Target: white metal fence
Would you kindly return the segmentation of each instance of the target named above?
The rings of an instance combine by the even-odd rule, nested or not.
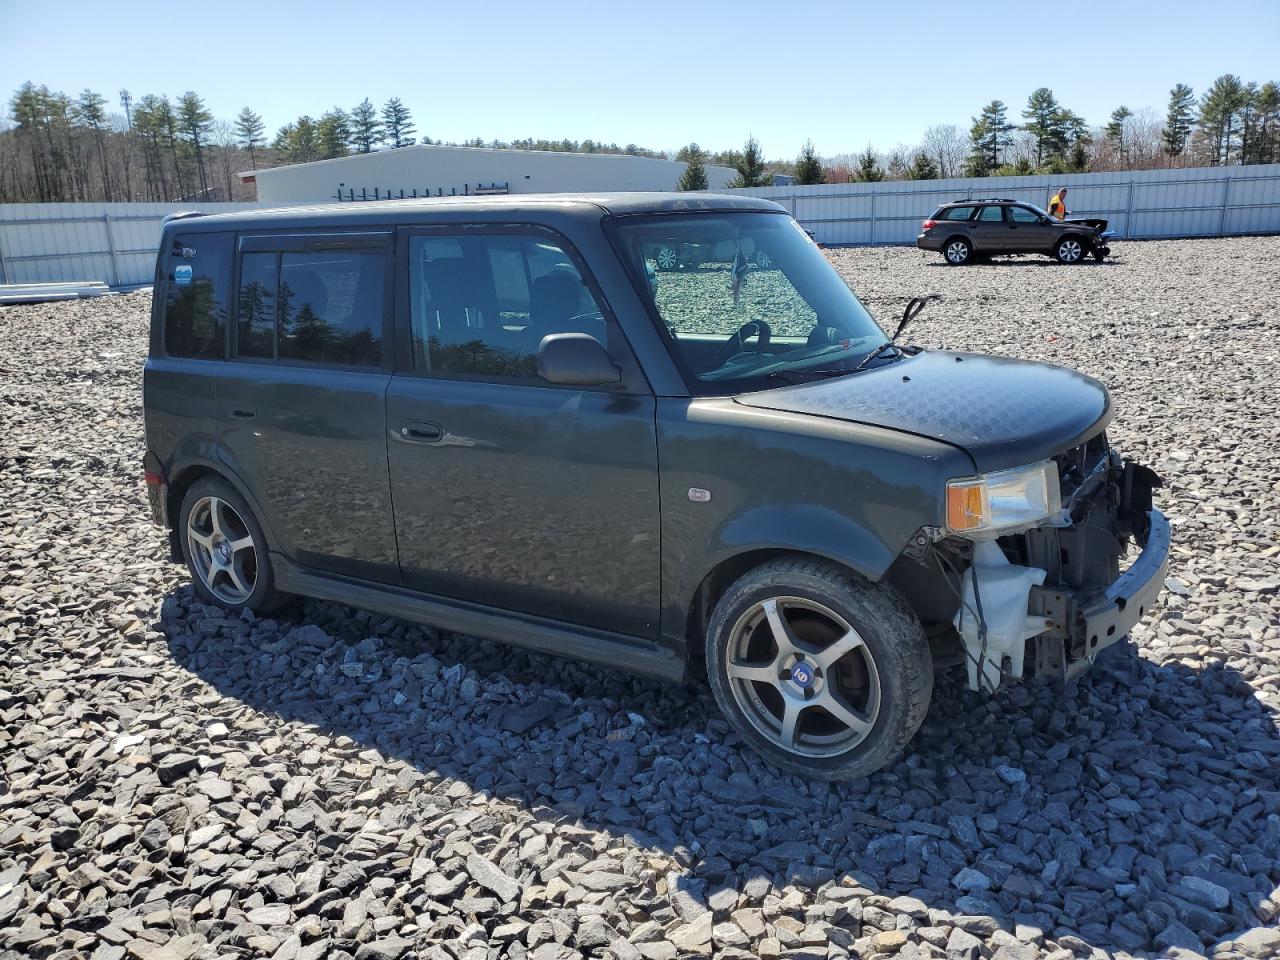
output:
[[[998,197],[1031,202],[1044,208],[1058,187],[1068,186],[1068,207],[1073,214],[1103,216],[1120,238],[1160,238],[1280,233],[1280,164],[1042,176],[961,179],[749,188],[733,191],[773,199],[786,207],[820,242],[830,244],[912,244],[922,222],[939,204],[958,199]]]
[[[101,280],[114,287],[150,283],[154,275],[156,252],[163,218],[173,212],[195,209],[210,213],[257,207],[256,203],[187,203],[33,203],[0,205],[0,284],[90,280]]]

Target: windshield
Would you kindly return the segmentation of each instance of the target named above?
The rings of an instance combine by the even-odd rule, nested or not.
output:
[[[684,371],[706,392],[740,391],[776,385],[775,377],[800,379],[851,370],[857,361],[885,343],[885,335],[810,238],[791,217],[782,214],[721,212],[680,216],[619,218],[616,229],[626,260],[651,298]]]

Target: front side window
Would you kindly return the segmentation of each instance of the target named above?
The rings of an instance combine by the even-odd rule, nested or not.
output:
[[[685,373],[703,386],[701,392],[750,389],[775,385],[770,379],[847,372],[854,362],[885,343],[885,335],[817,247],[793,219],[778,213],[720,213],[618,218],[615,229],[620,248],[641,289],[646,289]]]
[[[1018,206],[1010,206],[1009,211],[1010,219],[1016,223],[1037,223],[1041,214],[1029,208]]]
[[[203,359],[224,359],[225,333],[232,282],[230,274],[233,240],[231,233],[187,233],[172,235],[165,253],[164,349],[168,356]]]
[[[251,252],[242,255],[237,325],[237,356],[359,367],[381,367],[386,257],[382,252],[335,250],[310,252]]]
[[[470,235],[466,236],[414,236],[408,244],[413,365],[416,371],[468,378],[536,381],[537,349],[543,337],[556,333],[587,333],[608,346],[609,331],[606,319],[572,258],[560,245],[539,235]]]

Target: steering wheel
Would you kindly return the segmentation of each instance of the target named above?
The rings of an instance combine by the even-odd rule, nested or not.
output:
[[[724,365],[731,357],[744,352],[744,341],[754,333],[758,337],[755,349],[756,353],[763,353],[769,345],[771,337],[771,328],[764,320],[756,319],[747,322],[737,331],[727,339],[725,343],[720,347],[711,363],[711,370]],[[735,354],[735,345],[737,349]]]

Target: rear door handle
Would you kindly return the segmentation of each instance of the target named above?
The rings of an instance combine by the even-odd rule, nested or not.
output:
[[[254,410],[240,409],[232,409],[231,413],[233,417],[243,419],[250,419],[254,418],[256,414]]]
[[[442,439],[444,434],[443,428],[439,424],[423,421],[407,421],[400,427],[399,438],[405,442],[422,443],[434,443]]]

